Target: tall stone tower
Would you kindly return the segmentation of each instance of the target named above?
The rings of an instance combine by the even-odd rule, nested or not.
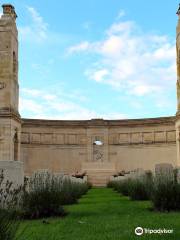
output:
[[[15,10],[13,6],[9,4],[6,4],[2,6],[3,8],[3,14],[0,19],[0,168],[5,170],[10,179],[18,183],[22,183],[23,179],[23,171],[22,164],[20,161],[20,153],[21,119],[18,110],[19,89],[18,82],[18,34],[16,26],[16,20],[17,16]]]
[[[178,21],[176,29],[176,43],[177,61],[177,106],[176,123],[176,135],[177,153],[177,165],[180,166],[180,6],[179,4],[179,8],[177,12],[178,17]]]

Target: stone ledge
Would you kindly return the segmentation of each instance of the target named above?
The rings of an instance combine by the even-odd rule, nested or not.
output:
[[[176,120],[176,116],[172,116],[168,117],[153,118],[139,119],[133,119],[113,120],[102,120],[104,119],[97,120],[91,119],[93,120],[75,120],[77,121],[71,120],[53,120],[33,119],[28,119],[22,118],[22,127],[45,127],[49,126],[54,127],[67,127],[71,126],[84,127],[104,126],[113,127],[132,127],[141,126],[167,125],[174,125]]]
[[[0,118],[9,118],[14,119],[21,123],[21,118],[20,114],[13,109],[11,108],[1,108],[0,111]]]

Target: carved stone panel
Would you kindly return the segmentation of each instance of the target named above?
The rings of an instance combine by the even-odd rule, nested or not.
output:
[[[155,132],[155,142],[166,142],[166,133],[162,131],[163,132]]]
[[[141,133],[132,133],[131,136],[131,143],[141,143],[142,141]]]
[[[32,135],[31,133],[31,143],[40,143],[41,138],[41,134],[37,133],[33,133]]]
[[[102,162],[103,160],[103,148],[99,146],[94,146],[93,151],[93,160],[96,162]]]
[[[65,144],[65,135],[63,134],[56,134],[54,138],[54,143],[57,144],[63,144],[61,145]]]
[[[52,144],[52,139],[53,135],[51,134],[45,133],[47,134],[41,134],[41,143],[46,144]]]
[[[129,143],[129,134],[127,133],[121,133],[119,136],[119,140],[120,144],[124,144]]]
[[[21,136],[21,143],[29,143],[29,133],[22,133]]]
[[[73,144],[77,144],[77,135],[75,134],[69,134],[68,137],[68,144],[75,145]]]
[[[152,143],[154,140],[153,132],[144,132],[143,135],[143,143]]]
[[[170,142],[175,142],[176,140],[176,131],[167,131],[167,141]]]
[[[102,136],[94,136],[93,139],[93,161],[96,162],[103,162],[104,158],[104,137]]]

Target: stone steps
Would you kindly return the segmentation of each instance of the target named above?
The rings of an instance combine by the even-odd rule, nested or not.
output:
[[[106,172],[102,172],[98,171],[99,172],[87,173],[87,177],[88,181],[89,182],[94,186],[106,186],[110,179],[110,177],[112,174],[113,173],[109,173],[107,174]]]
[[[106,162],[84,162],[82,165],[82,172],[86,172],[87,174],[87,178],[88,182],[89,182],[94,186],[96,186],[101,187],[106,186],[109,181],[111,176],[113,176],[116,172],[114,163]]]

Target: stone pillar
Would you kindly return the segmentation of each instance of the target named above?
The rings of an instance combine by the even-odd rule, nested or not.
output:
[[[177,106],[176,121],[175,125],[176,131],[176,136],[177,154],[177,166],[180,166],[180,7],[177,12],[178,17],[178,21],[176,29],[176,49],[177,57],[176,61],[177,67],[177,81],[176,85],[177,89]]]
[[[14,8],[11,4],[2,5],[3,9],[3,14],[0,19],[0,169],[4,169],[4,172],[8,178],[12,181],[17,184],[23,184],[23,165],[20,161],[21,132],[21,118],[19,114],[18,107],[19,94],[18,75],[18,34],[16,26],[16,20],[17,16]]]

